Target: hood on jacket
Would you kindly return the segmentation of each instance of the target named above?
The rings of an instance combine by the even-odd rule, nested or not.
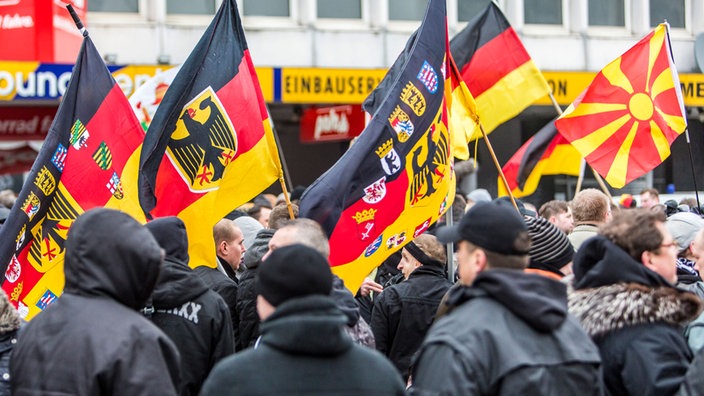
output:
[[[260,263],[262,258],[267,252],[269,248],[268,244],[276,230],[264,228],[258,231],[252,243],[245,253],[243,263],[247,269],[252,269],[257,268]]]
[[[165,251],[165,256],[176,260],[183,263],[188,263],[189,259],[188,250],[188,239],[185,225],[182,220],[174,216],[158,218],[151,221],[145,225],[159,244]]]
[[[152,292],[159,274],[162,260],[162,249],[148,230],[127,214],[113,209],[97,208],[88,211],[78,217],[69,230],[67,239],[64,268],[65,278],[65,293],[86,296],[106,296],[134,309],[141,308]]]
[[[586,240],[576,254],[573,261],[574,285],[575,289],[593,288],[618,283],[636,283],[648,286],[673,286],[663,278],[663,277],[636,261],[625,251],[603,236],[599,235]]]
[[[185,303],[193,300],[207,291],[208,287],[205,283],[187,264],[168,258],[164,260],[164,264],[158,278],[156,286],[152,295],[152,304],[155,309],[168,309],[181,306]]]
[[[702,302],[695,294],[668,286],[658,286],[652,287],[637,283],[617,283],[598,287],[571,291],[569,298],[569,310],[580,322],[585,331],[594,338],[624,327],[658,322],[676,326],[683,326],[697,317],[702,309]]]
[[[544,332],[550,332],[560,327],[567,317],[567,296],[566,285],[541,275],[527,273],[518,270],[502,269],[492,269],[480,273],[475,280],[471,287],[461,287],[451,288],[448,297],[448,305],[454,307],[474,298],[488,295],[537,331]]]
[[[260,325],[261,333],[261,342],[288,353],[296,355],[323,356],[336,356],[348,350],[352,344],[352,339],[343,331],[342,327],[345,323],[345,317],[339,310],[329,296],[311,295],[289,300],[278,306],[274,312]]]

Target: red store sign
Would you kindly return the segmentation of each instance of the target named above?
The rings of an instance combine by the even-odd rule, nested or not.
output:
[[[54,117],[57,110],[57,106],[0,106],[0,142],[15,141],[25,141],[32,140],[43,141],[46,137]]]
[[[342,106],[324,107],[312,107],[305,110],[301,119],[300,130],[300,141],[304,143],[330,142],[350,140],[362,133],[365,126],[365,114],[360,105],[340,105]]]

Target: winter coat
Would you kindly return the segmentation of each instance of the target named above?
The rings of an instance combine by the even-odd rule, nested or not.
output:
[[[575,226],[570,234],[568,234],[568,238],[570,242],[576,251],[578,251],[583,243],[588,239],[598,234],[598,226],[593,224],[581,224],[576,226]]]
[[[10,396],[10,357],[13,347],[17,343],[21,322],[18,312],[9,301],[6,294],[0,290],[0,396]]]
[[[569,295],[569,308],[598,346],[603,363],[605,389],[606,395],[673,395],[684,380],[692,355],[682,334],[682,327],[697,316],[701,309],[701,301],[694,294],[676,289],[663,278],[632,258],[624,251],[601,235],[587,241],[575,257],[573,265],[575,290]]]
[[[164,217],[151,222],[147,226],[165,251],[166,257],[146,314],[157,326],[174,341],[181,355],[181,374],[182,380],[181,395],[197,395],[204,380],[217,361],[235,352],[232,325],[228,307],[220,295],[210,289],[188,266],[188,241],[184,224],[181,220],[175,217]]]
[[[375,300],[371,323],[374,334],[377,350],[386,355],[397,368],[404,378],[408,377],[412,357],[416,353],[433,321],[439,304],[446,292],[452,285],[446,277],[442,268],[424,265],[414,270],[407,280],[385,289]]]
[[[275,231],[271,229],[263,229],[259,230],[250,248],[245,252],[244,261],[246,269],[240,279],[237,295],[237,310],[239,314],[239,334],[240,350],[253,346],[259,336],[259,324],[260,320],[257,312],[256,305],[257,294],[255,288],[255,280],[261,260],[268,250],[268,244]]]
[[[179,384],[180,366],[178,349],[166,335],[137,311],[144,306],[155,285],[161,264],[161,249],[148,230],[124,213],[101,208],[91,210],[78,217],[70,229],[66,243],[64,264],[65,286],[63,295],[25,326],[13,351],[10,364],[12,376],[12,393],[17,395],[176,395]]]
[[[237,309],[237,304],[238,284],[218,269],[205,266],[199,266],[193,270],[209,288],[221,296],[227,305],[230,313],[233,331],[233,340],[236,350],[240,350],[239,345],[239,315]]]
[[[567,313],[566,286],[559,282],[542,276],[515,270],[492,269],[478,274],[472,287],[453,287],[448,298],[450,311],[436,321],[429,331],[419,351],[412,370],[411,395],[601,395],[600,362],[598,350],[573,317]]]
[[[342,328],[346,320],[329,297],[313,295],[286,301],[277,307],[275,312],[261,324],[262,336],[257,347],[224,359],[214,369],[204,384],[202,395],[374,395],[403,395],[404,387],[400,377],[390,362],[377,352],[355,344],[343,333]]]

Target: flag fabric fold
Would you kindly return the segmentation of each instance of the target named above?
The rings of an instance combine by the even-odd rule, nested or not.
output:
[[[147,132],[142,150],[139,179],[139,196],[143,211],[151,217],[176,215],[185,222],[189,236],[190,266],[206,265],[212,267],[216,265],[215,248],[212,238],[212,227],[229,212],[256,196],[283,175],[275,140],[261,90],[250,55],[235,0],[225,0],[187,60],[181,67],[160,103]]]
[[[430,0],[421,26],[411,38],[400,56],[370,100],[375,102],[372,119],[358,139],[335,165],[313,183],[301,197],[300,216],[318,221],[329,235],[330,247],[330,263],[335,273],[343,279],[350,290],[356,291],[366,275],[383,262],[388,256],[425,231],[449,208],[454,197],[455,183],[452,158],[452,137],[447,128],[449,116],[446,101],[449,74],[447,58],[446,8],[444,0]]]
[[[520,147],[502,168],[504,174],[514,197],[518,198],[534,194],[543,175],[556,175],[561,174],[575,176],[579,176],[581,169],[581,154],[570,144],[568,140],[558,133],[553,119]],[[498,183],[498,196],[509,195],[503,183],[499,178]]]
[[[686,118],[679,80],[672,55],[667,24],[661,24],[624,54],[604,67],[596,76],[590,85],[568,108],[556,122],[557,128],[581,154],[589,165],[595,170],[614,188],[620,188],[653,169],[669,156],[671,143],[686,129]]]
[[[129,190],[128,185],[136,185],[137,163],[133,160],[144,137],[144,133],[120,87],[116,83],[90,38],[85,37],[70,81],[46,138],[14,206],[0,233],[0,260],[6,267],[3,288],[24,319],[30,319],[47,307],[62,294],[64,283],[63,264],[68,230],[77,216],[94,207],[109,207],[125,211],[139,220],[144,221],[135,188]],[[136,164],[131,171],[128,164],[131,160]]]
[[[486,9],[479,15],[472,19],[450,42],[451,52],[463,79],[476,101],[477,112],[481,118],[482,126],[487,134],[506,121],[514,117],[534,102],[550,93],[550,87],[524,47],[520,39],[499,8],[494,2],[490,2]],[[472,140],[482,137],[480,132],[476,131]]]

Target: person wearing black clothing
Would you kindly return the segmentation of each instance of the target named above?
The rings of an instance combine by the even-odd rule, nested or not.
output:
[[[344,332],[345,318],[329,295],[332,287],[332,274],[327,260],[313,248],[298,244],[278,248],[262,263],[256,283],[258,293],[257,308],[262,321],[261,328],[262,334],[258,346],[227,358],[217,364],[203,386],[201,395],[303,395],[307,394],[326,395],[404,395],[403,383],[393,367],[386,359],[375,351],[355,344]]]
[[[446,292],[452,285],[445,273],[446,257],[443,245],[438,242],[435,236],[428,234],[422,234],[402,249],[402,258],[398,266],[405,276],[404,281],[385,289],[375,300],[372,315],[371,327],[375,337],[376,349],[388,357],[404,378],[408,378],[412,357],[418,349],[433,321],[439,304]]]
[[[457,225],[439,229],[437,235],[440,242],[456,242],[460,285],[450,289],[447,300],[448,312],[434,323],[422,344],[412,369],[411,395],[601,395],[600,360],[597,349],[574,317],[567,313],[567,293],[565,284],[541,275],[523,272],[528,263],[531,239],[524,221],[512,206],[496,201],[474,204]]]
[[[63,294],[24,327],[12,353],[10,365],[12,393],[18,395],[176,395],[180,386],[180,363],[179,352],[170,338],[137,311],[143,307],[154,289],[162,263],[162,249],[147,229],[127,214],[113,209],[98,208],[92,209],[77,217],[70,228],[66,242],[64,267],[65,285]]]
[[[684,324],[694,319],[702,309],[702,302],[696,295],[673,287],[677,279],[676,257],[677,251],[676,244],[665,226],[665,214],[646,209],[633,209],[628,212],[618,214],[607,224],[600,229],[600,235],[587,240],[575,256],[573,265],[574,277],[574,290],[569,299],[569,310],[580,320],[583,327],[598,346],[603,363],[605,390],[607,395],[674,395],[685,378],[692,356],[682,332]]]
[[[202,384],[214,365],[221,359],[235,352],[232,325],[228,308],[221,296],[208,288],[205,284],[188,266],[188,240],[185,225],[179,218],[171,216],[157,219],[145,224],[165,252],[165,260],[149,305],[145,309],[145,315],[175,342],[181,355],[182,396],[198,395]]]

